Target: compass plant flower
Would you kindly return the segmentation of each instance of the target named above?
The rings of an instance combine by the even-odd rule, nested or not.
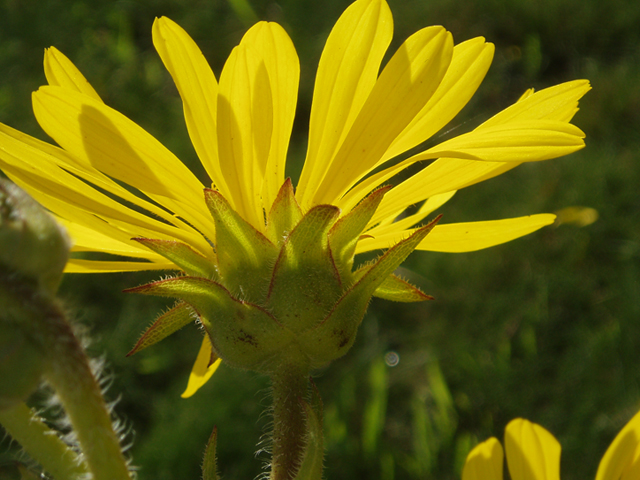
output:
[[[504,451],[498,440],[493,437],[475,447],[468,455],[463,469],[462,480],[502,480],[505,451],[511,480],[559,480],[561,447],[553,435],[541,426],[520,418],[510,422],[505,429]],[[640,478],[640,412],[633,417],[617,435],[601,459],[595,478],[597,480],[630,480]]]
[[[504,173],[522,163],[547,160],[582,149],[584,134],[570,122],[579,100],[590,88],[587,81],[573,81],[535,92],[529,89],[517,102],[469,132],[413,154],[406,154],[446,126],[472,97],[489,68],[495,47],[479,37],[454,45],[452,35],[441,26],[427,27],[410,36],[381,69],[393,32],[392,15],[385,0],[358,0],[348,7],[332,29],[319,62],[311,111],[307,155],[296,187],[284,174],[298,94],[299,60],[285,29],[275,23],[261,22],[252,27],[232,51],[218,80],[190,35],[168,18],[155,19],[152,41],[181,94],[188,134],[209,178],[204,183],[156,139],[124,115],[108,107],[72,62],[53,47],[45,51],[44,68],[48,83],[33,94],[33,111],[41,127],[59,146],[46,143],[0,124],[0,169],[53,213],[70,234],[76,254],[67,264],[66,272],[94,273],[168,269],[176,275],[129,291],[177,299],[175,306],[158,318],[141,338],[132,353],[157,342],[197,318],[206,332],[184,396],[192,395],[223,362],[266,373],[293,371],[302,376],[342,355],[350,348],[371,296],[409,303],[430,298],[392,273],[413,250],[464,252],[486,248],[518,238],[555,221],[552,214],[455,224],[439,224],[427,219],[460,189]],[[409,166],[428,161],[428,166],[392,187],[387,185]],[[374,262],[358,265],[355,255],[386,249]],[[100,259],[84,255],[93,252],[108,254]]]

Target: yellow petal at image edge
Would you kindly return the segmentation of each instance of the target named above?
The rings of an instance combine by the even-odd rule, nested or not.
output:
[[[633,480],[640,477],[640,412],[634,416],[618,434],[607,450],[600,463],[596,476],[596,480]]]
[[[520,418],[510,421],[505,430],[505,447],[509,472],[513,480],[560,480],[560,466],[561,446],[552,434],[542,427],[527,420]]]
[[[221,362],[219,358],[210,365],[209,364],[210,360],[211,360],[212,348],[209,338],[205,335],[194,365],[188,381],[187,387],[181,395],[182,398],[189,398],[208,381],[218,368]]]
[[[476,446],[468,455],[462,473],[462,480],[503,480],[503,472],[504,452],[502,447],[497,439],[493,437]]]

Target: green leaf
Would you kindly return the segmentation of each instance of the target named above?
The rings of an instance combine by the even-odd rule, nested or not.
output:
[[[284,325],[296,332],[308,329],[325,317],[342,293],[342,285],[328,246],[327,233],[339,215],[339,208],[329,205],[319,205],[311,209],[300,221],[284,242],[274,268],[267,298],[268,308]]]
[[[329,233],[329,242],[332,253],[341,275],[343,279],[350,277],[356,245],[361,235],[378,207],[384,196],[391,188],[390,186],[375,190],[332,227]]]
[[[183,302],[179,302],[171,309],[156,319],[150,327],[146,330],[133,348],[126,356],[130,356],[162,340],[190,323],[194,322],[193,311],[191,307]]]
[[[219,478],[217,471],[217,460],[216,456],[217,436],[217,428],[215,426],[207,443],[204,455],[202,467],[202,480],[218,480]]]
[[[295,197],[293,187],[290,178],[287,178],[280,190],[272,206],[268,216],[267,227],[267,236],[275,245],[282,245],[289,234],[303,217],[302,211]]]
[[[223,284],[235,294],[254,302],[260,303],[266,293],[264,283],[270,276],[272,267],[278,254],[278,250],[276,246],[232,209],[228,202],[221,194],[214,190],[205,189],[205,199],[215,223],[216,231],[216,245],[219,273]]]
[[[133,293],[177,298],[191,305],[200,317],[210,338],[214,351],[223,361],[236,366],[266,372],[274,365],[274,359],[282,355],[283,351],[295,340],[293,334],[282,326],[273,316],[260,307],[234,298],[225,287],[213,281],[196,277],[177,277],[155,282],[126,290]]]
[[[138,242],[174,263],[189,275],[203,277],[216,280],[218,276],[215,269],[215,262],[202,255],[191,247],[183,243],[176,241],[153,239],[139,237],[131,239]]]
[[[323,415],[322,411],[323,407],[319,393],[312,381],[311,403],[301,401],[304,407],[306,422],[306,444],[301,464],[294,480],[322,480],[324,448],[322,419]]]

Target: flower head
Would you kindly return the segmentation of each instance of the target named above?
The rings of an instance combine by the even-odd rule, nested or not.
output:
[[[560,461],[561,447],[553,435],[541,426],[522,419],[515,419],[508,424],[505,431],[505,445],[508,468],[512,480],[560,480]],[[596,480],[630,480],[640,478],[640,413],[637,413],[627,424],[616,437],[601,460],[596,475]],[[504,452],[497,438],[491,438],[472,449],[467,457],[461,480],[503,480]]]
[[[523,162],[546,160],[582,149],[584,134],[569,122],[577,110],[577,102],[590,88],[587,81],[574,81],[536,92],[527,91],[518,102],[471,131],[397,162],[399,156],[427,140],[453,119],[475,92],[490,66],[494,48],[481,37],[454,45],[451,34],[441,27],[427,27],[411,35],[378,73],[393,32],[391,12],[385,0],[357,0],[343,13],[329,36],[318,66],[311,113],[307,156],[296,189],[285,177],[285,164],[297,99],[299,62],[290,38],[279,24],[260,22],[250,29],[229,56],[218,81],[195,43],[181,27],[165,17],[155,20],[152,41],[181,94],[189,136],[210,179],[204,185],[175,156],[135,123],[106,105],[73,64],[53,47],[45,52],[45,72],[49,84],[33,94],[33,108],[39,124],[61,147],[51,146],[0,124],[0,168],[58,217],[74,240],[73,252],[101,252],[128,259],[90,260],[72,257],[67,272],[104,272],[146,270],[174,270],[186,274],[134,289],[138,292],[176,298],[180,301],[145,333],[134,352],[159,340],[191,321],[195,311],[207,330],[186,394],[194,392],[215,371],[221,357],[233,364],[261,370],[276,368],[281,362],[305,362],[310,369],[340,356],[350,347],[371,295],[401,301],[417,301],[430,298],[391,273],[413,249],[458,252],[482,249],[520,237],[553,222],[555,216],[547,214],[473,223],[418,226],[460,189],[508,171]],[[429,166],[392,188],[382,186],[407,167],[430,159]],[[354,268],[355,254],[389,248],[376,262]],[[421,203],[416,213],[405,214],[406,208]]]

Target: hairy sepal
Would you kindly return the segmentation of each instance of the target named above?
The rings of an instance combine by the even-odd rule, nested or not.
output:
[[[194,322],[194,313],[191,307],[183,302],[178,302],[174,307],[157,318],[151,326],[146,330],[133,348],[126,356],[130,356],[150,346],[159,342],[188,324]]]
[[[295,227],[303,217],[302,211],[295,197],[291,180],[288,178],[280,189],[267,218],[267,235],[270,241],[279,246],[282,246],[289,234]]]
[[[341,357],[349,350],[355,339],[356,334],[370,300],[376,290],[409,255],[434,227],[439,217],[427,225],[415,231],[411,236],[397,244],[388,250],[375,262],[366,269],[361,278],[348,289],[335,305],[330,314],[318,325],[300,335],[299,340],[304,352],[310,357],[312,366],[320,366]]]
[[[273,265],[278,253],[278,249],[271,241],[242,218],[238,213],[233,210],[225,198],[215,190],[205,189],[205,201],[215,222],[216,232],[216,249],[218,260],[218,268],[222,283],[235,294],[252,302],[261,303],[267,293],[266,289]]]
[[[357,243],[383,198],[386,192],[390,190],[392,186],[388,186],[376,190],[368,196],[346,215],[338,220],[328,233],[330,247],[337,266],[343,279],[350,278],[353,265],[355,249]]]
[[[273,271],[267,301],[267,307],[281,323],[295,332],[304,331],[320,321],[326,316],[342,293],[342,283],[329,248],[327,234],[339,216],[340,211],[337,207],[329,205],[319,205],[311,209],[300,221],[288,236],[281,249]]]
[[[202,467],[202,480],[219,480],[217,465],[216,451],[217,447],[217,427],[214,428],[207,443],[204,455]]]
[[[273,368],[276,361],[294,340],[294,335],[281,325],[274,317],[259,306],[234,298],[224,286],[208,279],[192,277],[178,277],[159,281],[128,290],[129,292],[180,299],[192,306],[200,318],[209,336],[215,353],[225,362],[238,367],[264,372],[268,372]]]
[[[217,279],[217,275],[214,261],[205,257],[191,247],[183,243],[176,241],[153,239],[139,237],[133,239],[151,250],[176,264],[180,268],[189,275],[213,279]]]
[[[387,300],[406,303],[426,301],[427,300],[433,300],[432,296],[426,294],[419,289],[394,274],[390,274],[374,292],[372,296]]]

